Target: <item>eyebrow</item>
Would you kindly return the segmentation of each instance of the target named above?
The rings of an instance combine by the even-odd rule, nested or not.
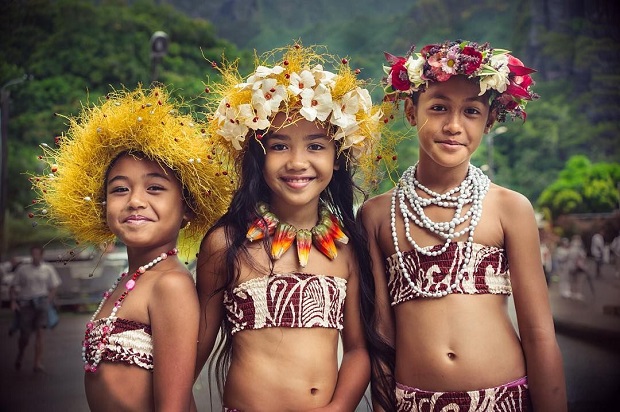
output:
[[[307,141],[312,140],[317,140],[321,139],[330,140],[331,138],[325,134],[323,133],[314,133],[316,134],[312,134],[304,136],[303,140]],[[289,135],[281,133],[275,132],[274,132],[266,136],[269,138],[281,140],[290,141],[291,137]]]
[[[170,178],[165,174],[155,172],[153,173],[149,173],[145,175],[144,176],[144,177],[149,178],[160,178],[165,180],[170,181]],[[122,181],[129,180],[128,176],[122,175],[118,175],[108,180],[107,184],[109,185],[117,181]]]
[[[435,93],[431,92],[430,96],[429,94],[429,99],[435,99],[444,100],[448,101],[452,99],[442,93],[436,92]],[[465,101],[470,102],[478,102],[485,103],[486,101],[485,96],[483,95],[481,96],[477,95],[475,96],[471,96],[466,98]]]

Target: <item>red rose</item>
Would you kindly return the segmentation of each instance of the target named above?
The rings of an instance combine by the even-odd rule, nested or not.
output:
[[[461,52],[460,62],[463,74],[469,75],[477,71],[481,65],[483,57],[481,53],[474,48],[470,46],[465,46]]]
[[[405,65],[406,60],[403,58],[399,58],[391,67],[389,78],[389,82],[395,90],[405,91],[409,90],[411,85]]]

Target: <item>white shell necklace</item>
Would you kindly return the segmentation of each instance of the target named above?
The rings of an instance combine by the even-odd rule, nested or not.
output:
[[[391,224],[392,238],[400,269],[416,296],[431,297],[441,297],[453,292],[464,277],[464,273],[471,258],[474,231],[481,217],[483,200],[489,188],[490,180],[480,169],[470,164],[465,178],[459,186],[453,188],[442,194],[433,191],[421,184],[415,177],[418,163],[404,171],[394,191],[391,202]],[[453,240],[462,236],[468,234],[465,248],[464,261],[459,272],[454,281],[446,290],[433,292],[420,288],[412,279],[404,263],[403,254],[400,249],[396,229],[396,208],[397,198],[399,202],[399,209],[403,218],[406,238],[411,245],[418,253],[428,256],[438,256],[445,252]],[[419,227],[427,230],[446,240],[440,250],[428,247],[420,247],[411,236],[410,221]],[[431,205],[447,208],[454,208],[454,216],[450,221],[442,222],[434,222],[425,214],[424,208]],[[455,231],[457,227],[469,220],[468,225],[459,231]],[[462,215],[464,206],[471,203],[470,208]],[[424,193],[430,197],[424,197],[418,194],[417,189]]]
[[[116,280],[109,290],[104,292],[102,300],[86,326],[85,336],[82,347],[82,359],[84,363],[84,370],[88,372],[96,372],[98,365],[101,360],[103,352],[108,342],[114,328],[114,324],[117,318],[116,315],[128,293],[135,287],[137,278],[158,263],[172,255],[176,255],[179,251],[175,248],[160,255],[145,265],[139,267],[137,271],[133,274],[131,279],[126,282],[124,291],[115,303],[110,316],[104,319],[105,324],[102,327],[100,339],[97,343],[91,337],[91,332],[95,326],[95,320],[107,300],[112,294],[121,280],[128,274],[123,272]],[[92,345],[96,345],[95,353],[93,357],[93,362],[89,363],[86,354],[89,349]]]

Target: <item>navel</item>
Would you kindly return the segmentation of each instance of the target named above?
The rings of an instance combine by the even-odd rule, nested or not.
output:
[[[456,358],[456,354],[452,352],[448,352],[447,355],[447,357],[451,360],[455,360]]]
[[[311,388],[310,391],[311,395],[313,395],[313,396],[318,394],[319,390],[318,388]]]

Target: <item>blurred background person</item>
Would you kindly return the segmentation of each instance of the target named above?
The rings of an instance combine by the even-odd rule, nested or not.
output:
[[[31,262],[24,262],[17,269],[9,290],[12,311],[19,312],[19,326],[18,353],[14,365],[17,370],[21,369],[24,354],[32,332],[36,334],[34,350],[34,362],[33,371],[38,372],[44,372],[42,361],[44,342],[44,329],[47,324],[47,315],[49,306],[53,303],[57,289],[61,281],[53,266],[43,261],[43,247],[36,245],[31,247]]]
[[[616,278],[620,278],[620,233],[618,233],[615,237],[611,243],[610,247],[610,251],[615,263],[614,269],[614,273]]]
[[[559,291],[561,296],[565,298],[571,298],[571,293],[569,269],[570,264],[569,259],[569,250],[570,242],[568,238],[562,238],[559,243],[555,251],[555,260],[557,264],[555,270],[559,279]]]
[[[596,233],[592,236],[590,252],[596,264],[595,269],[595,277],[600,279],[601,273],[601,269],[604,262],[605,246],[605,242],[602,229],[598,229]]]
[[[571,239],[568,256],[568,269],[570,281],[570,298],[583,301],[584,300],[583,289],[583,282],[585,278],[590,275],[587,267],[586,260],[587,254],[582,240],[579,235],[574,235]]]
[[[5,302],[10,303],[9,290],[14,278],[14,273],[22,262],[23,262],[21,258],[17,256],[13,256],[8,260],[0,263],[0,282],[2,289],[2,302],[3,308]],[[9,336],[12,336],[19,328],[19,312],[14,312],[13,320],[9,329]]]

